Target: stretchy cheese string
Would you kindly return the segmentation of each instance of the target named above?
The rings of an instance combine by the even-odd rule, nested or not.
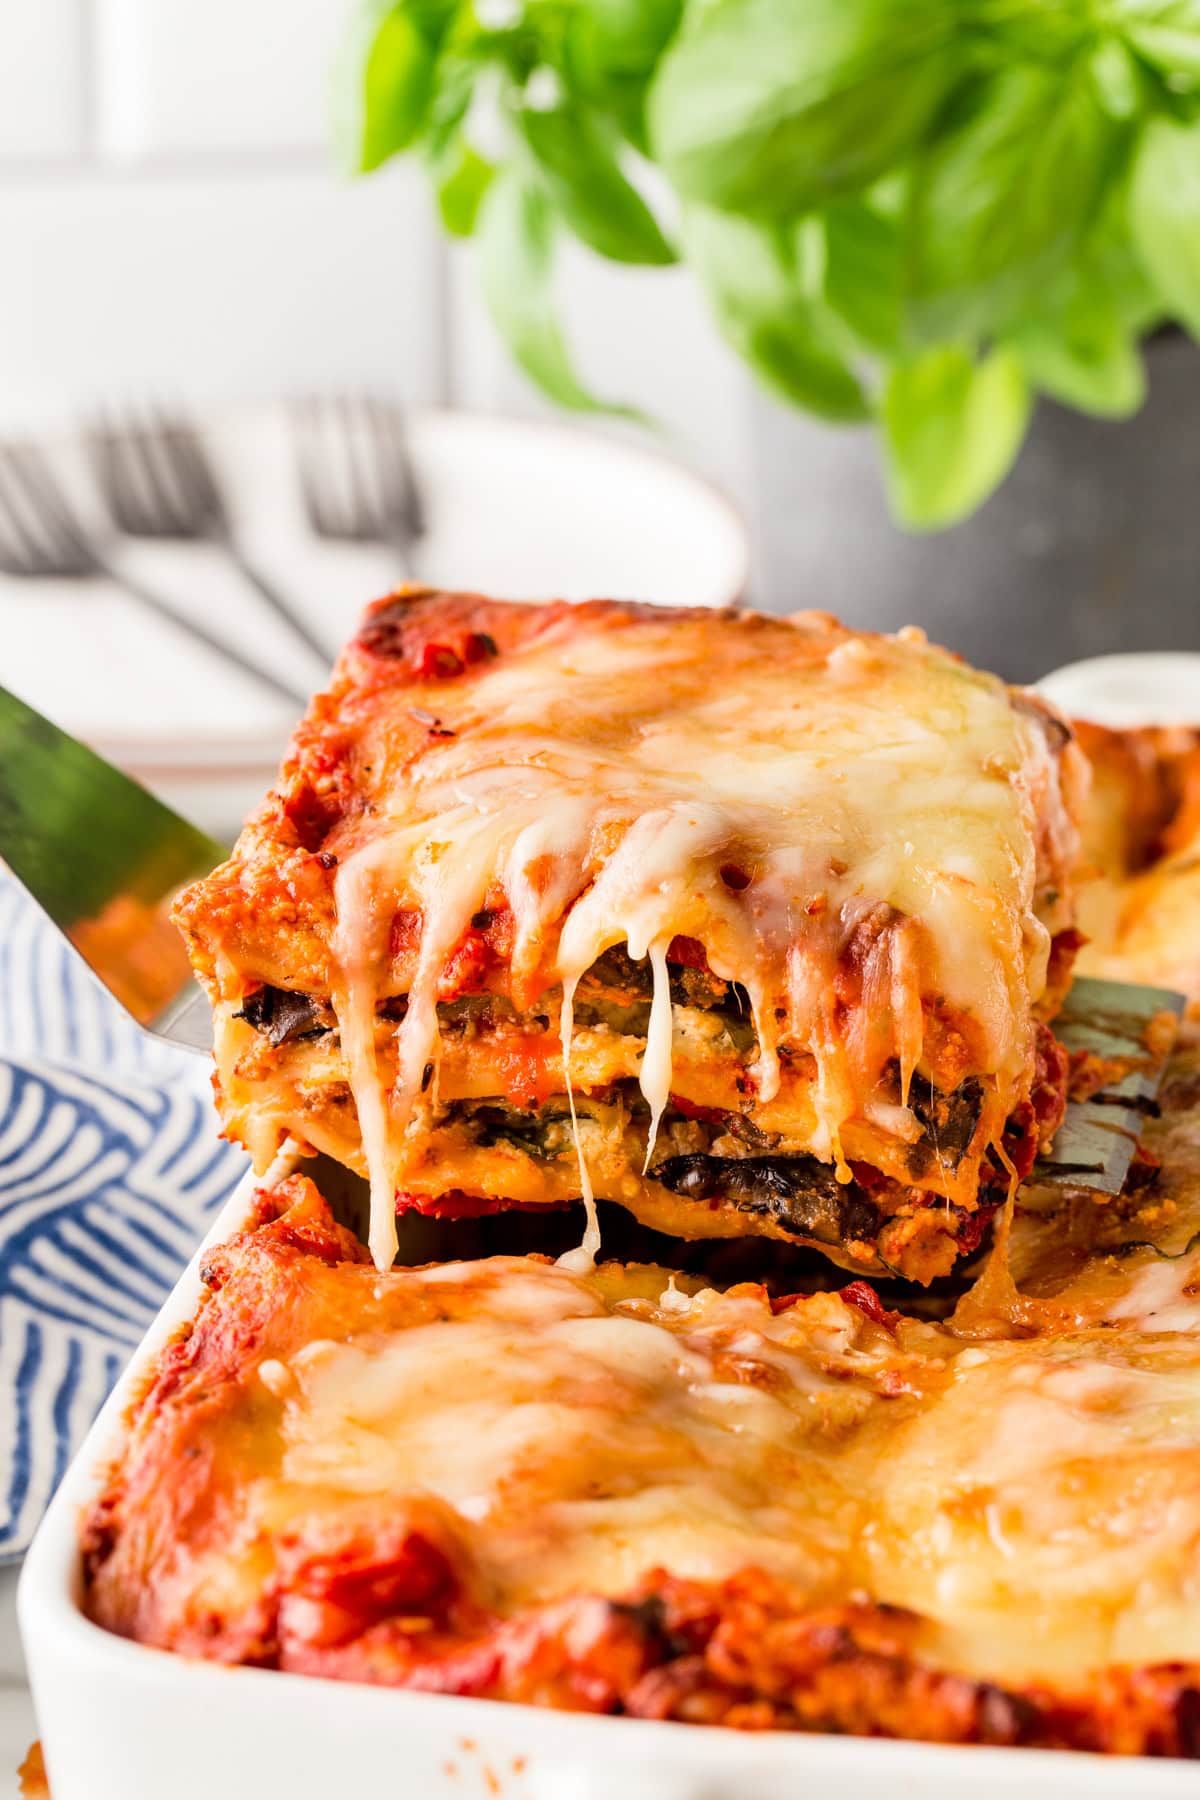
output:
[[[653,991],[646,1045],[639,1078],[641,1091],[651,1110],[643,1175],[648,1171],[662,1117],[669,1099],[672,1074],[672,1014],[666,940],[659,939],[648,948],[653,977]]]
[[[579,1132],[570,1063],[573,1034],[573,1006],[578,977],[573,977],[564,981],[560,1021],[564,1076],[573,1138],[578,1164],[582,1197],[585,1206],[586,1222],[583,1240],[576,1250],[565,1253],[559,1260],[561,1266],[577,1273],[585,1273],[593,1266],[600,1247],[600,1233],[592,1183]]]
[[[396,1162],[386,1089],[377,1064],[375,1033],[381,956],[380,913],[374,894],[375,869],[370,861],[357,857],[339,870],[337,889],[337,918],[332,947],[342,978],[331,994],[351,1088],[354,1095],[370,1185],[369,1249],[378,1269],[390,1267],[398,1250],[395,1220]]]

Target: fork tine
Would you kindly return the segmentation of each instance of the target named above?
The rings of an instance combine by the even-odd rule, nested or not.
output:
[[[118,525],[122,525],[119,475],[111,425],[103,408],[97,408],[85,418],[82,433],[84,451],[93,480],[106,506]]]
[[[327,503],[328,495],[319,475],[320,466],[318,440],[321,427],[319,404],[315,398],[308,396],[296,399],[288,407],[294,458],[303,503],[311,527],[318,536],[333,537],[339,535],[336,521]]]
[[[132,535],[138,535],[142,522],[141,502],[131,478],[124,442],[116,421],[107,409],[99,408],[85,426],[85,442],[94,480],[118,528]]]
[[[124,458],[112,417],[104,407],[98,407],[86,420],[83,429],[83,440],[93,480],[118,529],[128,531],[133,514]]]
[[[298,480],[310,525],[318,535],[351,541],[389,543],[398,548],[422,534],[425,528],[419,492],[400,409],[394,404],[363,392],[346,391],[339,394],[303,397],[289,407]]]
[[[14,484],[9,447],[0,447],[0,523],[5,529],[6,541],[0,551],[6,572],[19,575],[34,575],[46,573],[50,567],[43,538],[31,529],[28,518],[28,508]]]
[[[115,464],[121,470],[121,481],[124,500],[124,518],[122,527],[129,536],[163,536],[163,522],[155,510],[153,501],[147,496],[147,485],[135,447],[126,433],[118,432],[114,439],[113,447]]]
[[[132,536],[145,535],[150,525],[144,484],[140,479],[131,448],[129,426],[115,415],[106,413],[102,416],[100,454],[96,467],[98,477],[105,485],[105,491],[117,523],[121,530]]]
[[[338,398],[325,396],[313,400],[314,417],[317,422],[317,439],[322,459],[327,511],[331,516],[331,533],[336,537],[352,541],[356,531],[352,477],[347,471],[344,458],[344,434]]]
[[[43,456],[31,445],[9,446],[6,459],[11,491],[19,488],[24,500],[26,517],[32,516],[42,537],[41,568],[43,572],[83,572],[93,567],[94,561],[86,536]]]
[[[194,423],[188,422],[186,436],[186,445],[198,482],[215,514],[222,516],[226,513],[226,498],[218,477],[216,466],[202,432]]]
[[[106,413],[101,421],[102,459],[98,473],[109,478],[106,492],[118,526],[128,535],[138,537],[163,537],[167,521],[160,515],[153,486],[148,477],[135,440],[141,427],[137,413],[124,414]]]
[[[368,402],[368,413],[381,461],[390,472],[391,511],[412,539],[424,535],[426,527],[422,498],[401,410],[394,402],[375,399]]]
[[[365,394],[354,394],[349,402],[349,416],[354,422],[346,431],[356,474],[356,490],[362,501],[358,523],[361,535],[383,543],[390,535],[389,478],[383,462],[371,412],[371,398]]]
[[[310,402],[320,486],[324,495],[323,508],[327,535],[335,539],[353,540],[357,523],[354,510],[353,481],[345,466],[343,432],[337,402],[326,397],[316,397]]]
[[[131,478],[136,480],[146,498],[144,535],[186,538],[192,535],[186,508],[163,452],[162,444],[149,418],[136,417],[122,434],[130,464]]]
[[[159,410],[148,404],[145,413],[142,442],[155,463],[164,489],[174,497],[178,525],[190,536],[208,533],[203,494],[190,483],[187,461],[182,448],[189,427],[174,410]]]
[[[62,487],[52,473],[44,454],[32,445],[25,445],[14,450],[14,468],[46,516],[53,521],[64,537],[77,550],[86,551],[87,542],[86,535]]]
[[[169,490],[176,503],[182,503],[183,512],[194,526],[204,518],[202,497],[192,482],[186,459],[181,450],[184,428],[173,413],[158,411],[152,407],[147,409],[140,433],[140,441],[143,452],[152,463],[163,491]]]
[[[227,511],[212,466],[199,433],[193,424],[178,413],[159,409],[152,419],[152,428],[157,446],[186,501],[195,524],[220,531],[226,525]]]
[[[382,496],[384,517],[391,518],[403,503],[404,471],[395,454],[395,448],[388,422],[385,416],[386,404],[375,397],[368,395],[362,399],[362,415],[365,422]]]
[[[121,417],[101,412],[90,435],[93,469],[119,528],[130,536],[154,538],[185,538],[203,535],[194,500],[175,465],[168,436],[169,427],[150,411],[133,409]]]
[[[363,426],[366,408],[359,396],[343,395],[339,404],[345,447],[346,462],[350,473],[351,503],[354,520],[354,535],[361,538],[383,537],[382,516],[375,478],[378,472],[373,460],[365,453]]]

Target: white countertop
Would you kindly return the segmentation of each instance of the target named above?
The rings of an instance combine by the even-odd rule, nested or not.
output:
[[[0,1800],[15,1800],[18,1793],[17,1771],[37,1733],[31,1697],[25,1681],[24,1664],[16,1625],[15,1600],[18,1569],[0,1569]]]

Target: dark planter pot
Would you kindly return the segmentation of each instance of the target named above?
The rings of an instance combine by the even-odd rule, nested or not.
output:
[[[972,661],[1014,680],[1031,681],[1059,664],[1107,652],[1141,649],[1200,650],[1200,350],[1180,335],[1158,337],[1147,349],[1150,393],[1144,409],[1128,422],[1097,421],[1043,401],[1018,465],[1000,491],[969,521],[940,535],[904,534],[888,517],[875,445],[869,432],[823,427],[756,394],[753,423],[758,497],[759,602],[778,612],[817,606],[857,626],[888,630],[913,622]]]

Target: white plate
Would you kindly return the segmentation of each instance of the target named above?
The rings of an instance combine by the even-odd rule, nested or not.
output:
[[[114,1637],[87,1621],[79,1610],[78,1516],[98,1492],[119,1437],[122,1414],[143,1387],[149,1359],[196,1307],[199,1251],[72,1464],[27,1557],[19,1593],[20,1621],[54,1800],[214,1800],[261,1800],[264,1794],[286,1793],[288,1800],[328,1800],[336,1794],[406,1800],[663,1800],[780,1800],[882,1792],[894,1800],[1126,1800],[1195,1800],[1198,1780],[1193,1765],[978,1747],[956,1748],[804,1734],[742,1734],[723,1729],[578,1715],[192,1661]],[[242,1224],[255,1183],[250,1177],[227,1204],[207,1242],[219,1241]],[[267,1180],[286,1173],[286,1155]]]
[[[749,539],[737,510],[715,487],[656,450],[569,424],[521,422],[453,412],[412,414],[409,439],[430,524],[409,576],[506,598],[637,598],[672,604],[722,605],[741,598],[747,582]],[[0,577],[0,681],[211,829],[235,822],[270,783],[292,716],[285,705],[104,582],[20,582]],[[310,536],[303,517],[283,412],[265,407],[216,418],[204,427],[253,554],[303,609],[332,655],[352,630],[365,602],[395,585],[407,572],[387,549],[326,544]],[[171,594],[178,604],[271,663],[306,693],[319,685],[327,669],[289,641],[285,630],[215,551],[196,546],[124,544],[120,553],[130,569]],[[78,447],[64,442],[46,446],[84,511],[95,517],[96,505]]]

